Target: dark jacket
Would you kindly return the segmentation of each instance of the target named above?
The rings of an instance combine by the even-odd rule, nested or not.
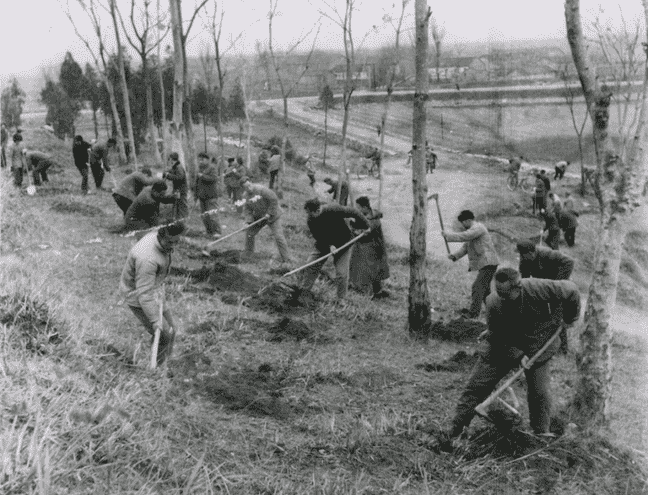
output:
[[[126,212],[125,217],[126,226],[138,225],[144,223],[150,227],[157,226],[159,218],[159,207],[160,203],[174,203],[176,199],[172,196],[156,196],[152,194],[152,186],[147,186],[140,192]]]
[[[570,228],[576,228],[578,225],[578,215],[574,211],[568,210],[562,210],[558,216],[558,220],[559,226],[562,230],[566,230]]]
[[[488,362],[509,357],[533,356],[559,328],[563,322],[570,324],[578,320],[580,313],[580,294],[577,287],[573,282],[565,280],[557,281],[542,279],[521,279],[521,294],[515,302],[504,301],[494,292],[486,298],[486,307],[489,349],[484,357]],[[536,363],[542,363],[551,358],[560,347],[560,339],[556,339]]]
[[[89,151],[91,146],[88,142],[84,141],[74,141],[72,149],[73,156],[74,162],[77,167],[83,167],[88,164],[89,158]]]
[[[157,179],[148,176],[138,171],[136,171],[128,175],[119,183],[118,188],[113,192],[134,201],[139,194],[145,187],[153,184]]]
[[[543,231],[555,232],[559,232],[560,230],[558,219],[556,215],[551,213],[546,213],[542,216],[545,223]]]
[[[188,192],[187,178],[185,169],[180,162],[175,162],[169,171],[167,171],[165,175],[166,179],[171,181],[173,185],[173,192],[179,192],[181,197],[186,197]]]
[[[569,279],[574,267],[574,260],[568,256],[558,251],[541,246],[536,246],[536,257],[533,261],[520,260],[519,269],[522,277],[527,278],[531,277],[540,279],[561,280],[565,280]]]
[[[215,165],[209,163],[205,165],[200,165],[199,174],[196,179],[195,192],[196,199],[205,200],[212,199],[218,197],[218,173]]]
[[[382,213],[376,210],[372,209],[370,214],[365,216],[369,224],[370,232],[355,243],[350,262],[349,283],[355,287],[361,289],[371,289],[373,283],[389,278],[390,274],[383,233],[381,223]]]
[[[328,253],[331,245],[338,248],[352,239],[352,234],[345,220],[346,219],[354,219],[354,228],[361,229],[367,229],[369,225],[365,217],[358,211],[352,208],[339,205],[332,204],[323,206],[321,210],[317,215],[311,216],[307,219],[307,224],[312,235],[315,240],[315,247],[319,252]]]

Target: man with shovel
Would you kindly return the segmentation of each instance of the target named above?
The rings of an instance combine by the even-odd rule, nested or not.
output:
[[[255,249],[255,237],[266,224],[269,227],[275,240],[281,259],[284,264],[288,264],[293,263],[290,254],[287,242],[285,238],[281,218],[282,213],[278,197],[274,191],[269,188],[259,184],[253,184],[246,175],[240,179],[241,187],[246,191],[245,204],[245,210],[249,225],[254,223],[246,231],[246,238],[245,255],[251,255]],[[265,218],[267,219],[261,222],[255,223]]]
[[[125,297],[126,304],[148,332],[154,337],[157,331],[160,335],[157,356],[157,365],[162,364],[167,357],[171,354],[175,336],[175,332],[178,328],[177,322],[163,299],[162,290],[162,285],[170,270],[171,262],[171,254],[185,230],[183,222],[177,222],[143,236],[130,251],[121,275],[120,284],[120,290]]]
[[[577,287],[573,282],[565,280],[557,281],[541,279],[522,279],[517,269],[506,267],[498,270],[495,275],[496,293],[489,296],[486,300],[488,329],[480,337],[487,341],[489,347],[481,356],[460,398],[450,428],[439,435],[438,440],[441,447],[449,447],[452,439],[462,433],[463,429],[469,425],[476,412],[475,408],[486,399],[500,380],[519,364],[523,365],[527,383],[527,397],[531,427],[536,434],[549,434],[551,411],[549,362],[560,346],[557,335],[563,324],[571,325],[577,321],[580,315],[580,295]],[[550,342],[543,352],[538,352]]]
[[[469,210],[463,210],[457,218],[465,230],[461,232],[447,232],[442,229],[442,235],[447,242],[464,242],[463,246],[456,252],[447,256],[454,262],[467,254],[469,261],[469,271],[479,271],[472,286],[472,300],[470,308],[461,309],[461,314],[468,318],[474,319],[479,317],[481,310],[482,303],[490,293],[490,285],[499,262],[495,248],[487,228],[483,224],[476,222],[473,212]]]
[[[317,198],[306,201],[304,208],[307,214],[307,224],[315,242],[315,248],[308,258],[307,264],[332,253],[336,273],[337,295],[338,300],[343,300],[346,296],[348,290],[349,270],[351,256],[353,245],[349,246],[343,249],[337,250],[354,238],[346,221],[351,219],[354,229],[369,231],[369,223],[362,213],[350,207],[333,204],[323,206]],[[327,260],[323,259],[319,262],[307,267],[303,272],[301,280],[301,287],[310,290]]]

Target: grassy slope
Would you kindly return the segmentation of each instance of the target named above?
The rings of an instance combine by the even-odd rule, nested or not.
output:
[[[109,233],[121,216],[108,193],[78,197],[78,175],[70,163],[68,149],[27,128],[26,139],[53,153],[67,167],[33,198],[17,195],[3,184],[4,211],[0,300],[3,328],[1,436],[2,472],[0,487],[4,493],[366,493],[525,493],[552,488],[557,493],[638,493],[642,474],[623,451],[600,440],[562,439],[555,448],[515,461],[518,456],[499,461],[488,455],[475,457],[470,443],[464,441],[455,455],[437,454],[428,448],[429,430],[447,422],[468,371],[428,373],[417,366],[442,361],[461,349],[471,350],[475,346],[437,341],[425,343],[410,340],[404,330],[408,271],[403,250],[391,249],[392,276],[387,285],[394,297],[376,304],[355,293],[343,308],[334,304],[333,287],[318,281],[314,290],[321,299],[317,312],[296,317],[311,328],[313,337],[300,341],[272,342],[268,328],[278,317],[237,305],[226,305],[215,295],[197,291],[185,277],[171,276],[166,296],[185,327],[167,373],[147,371],[148,341],[130,313],[121,305],[116,283],[132,239]],[[300,261],[304,259],[312,242],[304,235],[303,201],[309,194],[304,175],[289,172],[286,221],[289,242]],[[442,274],[445,264],[431,259],[430,274],[437,306],[454,306],[467,289]],[[260,256],[240,268],[271,282],[276,251],[267,231],[258,240]],[[553,376],[558,405],[565,404],[571,393],[572,362],[559,356]],[[621,354],[620,373],[633,374],[631,366],[646,353],[632,342],[620,342],[613,351]],[[193,268],[201,265],[190,246],[182,246],[175,257],[175,265]],[[314,146],[314,138],[292,131],[298,149]],[[225,223],[231,231],[243,221],[232,213],[225,214]],[[258,137],[269,138],[272,127],[258,124]],[[47,343],[57,329],[64,337],[62,344]],[[37,340],[26,337],[28,327],[41,329]],[[241,248],[242,238],[227,242],[225,248]],[[200,224],[194,217],[190,228],[199,232]],[[573,457],[558,456],[560,449]],[[135,354],[135,367],[127,363]]]

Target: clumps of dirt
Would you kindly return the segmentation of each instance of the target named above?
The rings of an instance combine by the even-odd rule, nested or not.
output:
[[[196,269],[190,269],[182,267],[175,266],[171,266],[169,274],[172,275],[186,277],[190,279],[191,281],[199,283],[201,282],[205,282],[209,279],[211,272],[211,268],[205,264],[203,267]]]
[[[428,372],[437,372],[441,371],[456,372],[464,372],[472,368],[478,359],[479,356],[477,352],[469,354],[464,350],[459,351],[449,358],[440,363],[428,363],[415,365],[417,369],[422,369]]]
[[[246,293],[250,294],[258,292],[262,287],[264,283],[261,279],[247,272],[241,270],[226,263],[220,261],[216,261],[211,269],[208,280],[209,284],[216,289],[223,291]]]
[[[291,340],[300,341],[312,338],[314,334],[313,330],[301,320],[297,320],[284,317],[276,322],[267,329],[271,335],[269,340],[272,342],[282,342],[286,340]]]
[[[271,284],[263,289],[260,294],[257,294],[245,303],[249,307],[258,310],[280,313],[287,311],[293,311],[298,309],[313,310],[317,304],[317,300],[314,294],[310,290],[304,289],[292,284],[288,284],[284,282],[277,282]]]
[[[537,493],[551,493],[559,482],[563,486],[570,486],[570,482],[591,478],[600,473],[604,473],[611,487],[623,487],[623,493],[645,493],[645,485],[646,473],[641,464],[633,459],[629,451],[620,449],[603,437],[582,435],[567,435],[555,438],[538,436],[515,427],[508,429],[502,427],[490,426],[478,431],[469,438],[468,445],[454,453],[467,462],[487,456],[511,460],[506,463],[513,469],[524,473],[533,473],[533,481]]]
[[[52,203],[51,209],[57,212],[62,213],[77,214],[90,217],[103,216],[104,214],[103,210],[95,206],[86,204],[81,202],[69,199],[61,199]]]
[[[451,320],[446,323],[442,320],[436,321],[431,327],[429,336],[433,339],[450,341],[459,343],[474,342],[481,333],[487,329],[486,325],[480,321],[470,320],[460,318]]]
[[[48,353],[49,346],[60,344],[62,340],[59,324],[53,320],[49,307],[44,303],[29,295],[14,294],[6,296],[0,296],[0,323],[7,326],[9,330],[8,335],[9,343],[16,348],[23,348],[35,354],[43,355]]]
[[[285,419],[289,417],[294,409],[283,396],[283,392],[287,373],[285,369],[276,370],[272,364],[264,363],[256,369],[251,368],[237,369],[225,369],[214,375],[205,376],[196,381],[195,386],[198,392],[206,398],[233,411],[242,411],[253,415],[268,416],[280,419]]]
[[[241,250],[228,250],[221,252],[212,249],[209,253],[210,256],[222,262],[232,264],[241,264]]]

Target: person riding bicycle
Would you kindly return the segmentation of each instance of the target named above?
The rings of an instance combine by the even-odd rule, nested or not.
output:
[[[519,180],[519,172],[521,168],[523,159],[522,155],[518,158],[516,157],[509,159],[509,165],[508,169],[509,173],[509,177],[513,179],[515,186],[517,187]]]

